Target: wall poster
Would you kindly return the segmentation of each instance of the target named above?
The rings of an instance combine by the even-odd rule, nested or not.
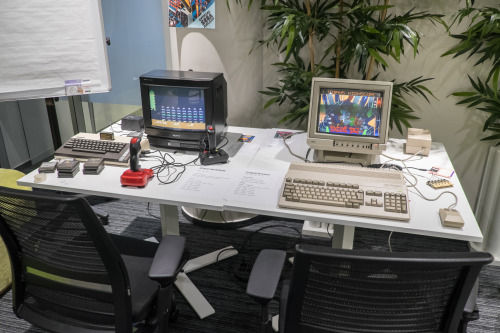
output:
[[[169,0],[169,27],[190,28],[200,28],[215,29],[215,0]]]

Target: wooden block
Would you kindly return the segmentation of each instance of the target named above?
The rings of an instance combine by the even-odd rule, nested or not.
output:
[[[431,134],[429,130],[420,129],[414,128],[408,128],[407,137],[407,145],[415,147],[421,147],[430,148],[432,142],[431,138]]]

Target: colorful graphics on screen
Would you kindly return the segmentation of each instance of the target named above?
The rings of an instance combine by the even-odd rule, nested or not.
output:
[[[186,130],[205,130],[205,102],[203,89],[199,89],[176,87],[151,87],[149,95],[150,99],[150,110],[152,126],[160,128]]]
[[[356,90],[339,89],[321,88],[320,95],[318,118],[318,133],[324,133],[339,134],[355,136],[359,136],[380,137],[380,124],[383,98],[381,92],[375,92]]]
[[[169,27],[188,28],[200,28],[215,29],[215,0],[169,0]]]

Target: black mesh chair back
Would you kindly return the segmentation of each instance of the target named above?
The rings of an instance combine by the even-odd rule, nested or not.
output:
[[[85,199],[0,188],[0,234],[4,240],[10,256],[13,272],[13,307],[16,315],[39,327],[50,329],[56,327],[58,331],[77,332],[96,332],[105,331],[132,332],[132,323],[130,289],[127,273],[119,253]]]
[[[482,266],[492,261],[491,255],[484,253],[407,253],[341,250],[314,246],[302,245],[297,247],[284,322],[284,332],[306,332],[310,333],[329,332],[427,332],[456,332],[460,321],[465,304]]]

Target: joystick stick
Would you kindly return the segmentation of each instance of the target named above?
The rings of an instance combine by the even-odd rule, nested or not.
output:
[[[139,157],[138,157],[141,147],[140,143],[142,139],[139,137],[133,137],[130,142],[130,169],[125,171],[122,175],[120,179],[122,186],[126,186],[145,187],[147,184],[149,179],[153,177],[154,173],[152,169],[144,169],[140,168],[139,161]]]
[[[224,150],[220,149],[216,149],[216,139],[214,127],[211,125],[207,125],[206,129],[207,135],[208,147],[200,152],[200,161],[202,165],[208,165],[220,163],[227,163],[229,156]]]

